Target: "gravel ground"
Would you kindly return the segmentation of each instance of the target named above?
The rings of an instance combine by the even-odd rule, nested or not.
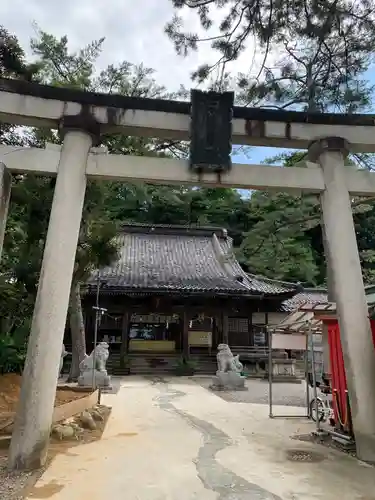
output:
[[[28,487],[36,481],[43,471],[33,472],[22,472],[8,473],[7,468],[7,457],[4,455],[0,455],[0,500],[23,500],[24,497],[22,493],[25,487]]]
[[[247,391],[231,391],[229,392],[221,391],[214,392],[220,397],[229,402],[236,402],[258,404],[269,404],[269,388],[268,381],[253,379],[246,379]],[[306,406],[306,385],[303,380],[300,384],[292,383],[273,383],[273,405],[281,405],[302,407]],[[212,377],[194,377],[194,380],[205,388],[209,388],[212,382]]]
[[[45,466],[37,471],[31,472],[15,472],[9,473],[7,469],[7,450],[0,448],[0,500],[23,500],[25,495],[29,495],[33,496],[32,491],[35,484],[49,465],[54,456],[61,453],[65,453],[76,446],[87,444],[100,439],[105,427],[111,411],[109,407],[102,406],[103,412],[104,422],[97,422],[97,430],[89,430],[85,429],[80,436],[78,440],[66,440],[61,441],[56,438],[52,438],[49,447],[49,457]],[[119,384],[115,383],[115,391],[117,387]]]
[[[323,435],[307,434],[303,435],[292,436],[292,440],[293,439],[306,442],[311,442],[315,443],[320,444],[329,448],[332,448],[348,454],[353,457],[356,457],[356,451],[354,442],[345,446],[334,440],[330,435]]]

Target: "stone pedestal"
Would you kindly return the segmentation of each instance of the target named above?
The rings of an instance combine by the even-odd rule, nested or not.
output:
[[[111,378],[106,371],[102,372],[95,369],[95,388],[110,388],[110,384]],[[92,387],[93,378],[93,374],[92,370],[88,370],[80,374],[78,381],[78,385],[82,387]]]
[[[287,359],[281,358],[283,359],[278,359],[274,360],[272,370],[273,376],[284,376],[295,377],[295,360],[291,359]]]
[[[215,377],[213,377],[213,382],[210,388],[217,391],[229,391],[248,390],[245,386],[245,382],[246,378],[238,373],[233,371],[223,372],[217,371]]]
[[[295,367],[296,361],[293,359],[278,358],[278,359],[273,360],[272,367],[272,382],[301,382],[296,376]],[[269,371],[267,367],[267,379]]]

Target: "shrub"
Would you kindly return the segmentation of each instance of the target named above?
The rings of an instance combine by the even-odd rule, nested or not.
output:
[[[12,335],[8,333],[4,334],[0,334],[0,374],[11,373],[22,373],[23,368],[26,356],[27,345],[24,339],[21,338],[16,335]]]
[[[192,375],[195,373],[197,366],[196,362],[187,358],[183,356],[177,361],[177,362],[175,367],[177,376],[178,375]]]

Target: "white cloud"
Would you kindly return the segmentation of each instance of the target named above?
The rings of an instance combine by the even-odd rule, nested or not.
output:
[[[72,49],[80,48],[93,40],[104,36],[106,39],[102,56],[99,61],[99,70],[111,63],[117,63],[124,60],[137,64],[141,63],[156,70],[157,83],[163,84],[170,90],[175,90],[182,84],[190,86],[190,73],[201,64],[216,61],[217,55],[207,43],[197,52],[186,58],[179,57],[175,54],[173,45],[164,33],[164,25],[172,18],[173,10],[170,0],[65,0],[61,2],[53,2],[49,0],[12,0],[12,2],[0,2],[0,23],[18,37],[23,47],[28,51],[30,38],[35,36],[34,22],[42,29],[58,37],[67,35]],[[230,68],[234,75],[239,71],[246,72],[251,65],[254,51],[253,43]],[[199,30],[199,22],[195,12],[189,10],[183,14],[187,27],[192,31]],[[216,18],[221,19],[223,12],[218,10]],[[260,59],[260,53],[256,60]]]

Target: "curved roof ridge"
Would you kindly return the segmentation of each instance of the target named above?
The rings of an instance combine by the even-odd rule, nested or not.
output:
[[[235,255],[232,242],[234,241],[230,237],[226,238],[225,243],[226,248],[223,247],[222,241],[220,241],[215,233],[213,233],[211,241],[214,253],[219,263],[229,278],[236,282],[241,286],[250,291],[252,290],[247,275],[239,264]]]
[[[215,226],[208,226],[188,224],[184,225],[174,224],[162,224],[140,223],[134,223],[131,222],[127,223],[123,223],[120,229],[120,233],[133,233],[173,235],[177,235],[203,236],[210,236],[215,233],[220,239],[224,239],[228,238],[228,232],[226,228]]]

